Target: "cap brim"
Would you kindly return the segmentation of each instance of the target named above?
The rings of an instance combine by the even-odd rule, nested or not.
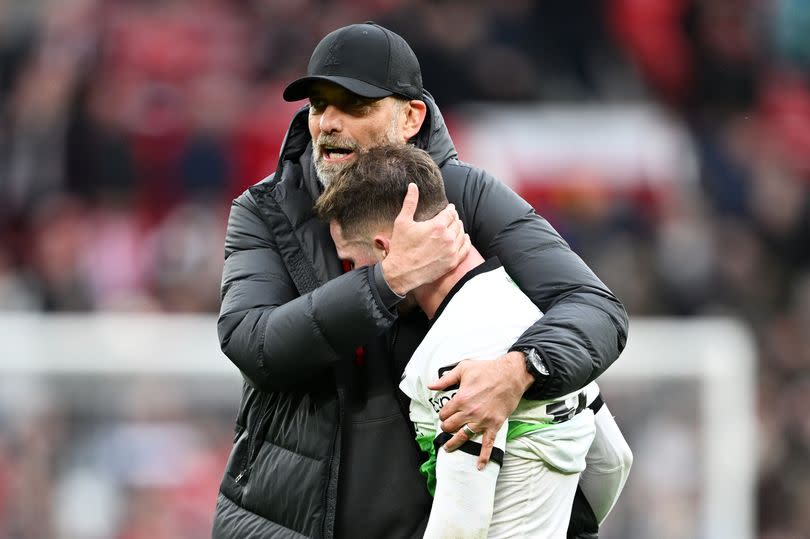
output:
[[[394,92],[350,77],[334,76],[307,76],[296,80],[288,85],[283,92],[283,98],[287,101],[296,101],[308,98],[311,94],[311,87],[316,82],[325,81],[334,83],[355,94],[369,98],[380,98],[392,95]]]

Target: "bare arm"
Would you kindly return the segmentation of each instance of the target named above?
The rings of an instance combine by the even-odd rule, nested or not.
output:
[[[270,197],[258,202],[248,193],[233,203],[226,236],[226,255],[222,285],[222,301],[218,325],[221,348],[253,386],[265,391],[291,389],[324,371],[334,362],[350,355],[354,348],[388,329],[397,316],[380,291],[374,267],[356,269],[301,294],[290,273],[289,263],[284,258],[285,251],[295,247],[279,241],[263,218],[259,203],[272,204]],[[450,207],[430,221],[415,223],[412,218],[418,196],[415,186],[393,230],[399,242],[391,245],[392,280],[408,290],[456,266],[469,248],[469,241],[454,209]],[[309,231],[324,256],[334,256],[334,247],[324,224],[313,222]],[[409,252],[415,248],[420,250],[420,262],[415,263]]]
[[[218,327],[221,348],[253,386],[264,391],[290,389],[312,377],[320,374],[334,362],[349,353],[359,344],[386,330],[397,317],[382,302],[376,290],[371,268],[365,268],[347,273],[322,285],[301,296],[283,260],[281,248],[260,215],[252,199],[243,196],[233,204],[226,236],[226,258],[223,271],[222,298]],[[331,244],[324,244],[322,248],[335,249]]]

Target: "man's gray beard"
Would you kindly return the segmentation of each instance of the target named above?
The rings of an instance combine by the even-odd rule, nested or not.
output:
[[[313,143],[312,159],[317,176],[324,189],[335,179],[340,172],[352,163],[352,160],[340,163],[328,163],[324,160],[318,145],[314,140]],[[357,147],[354,151],[361,152],[371,147],[377,147],[385,144],[396,145],[400,143],[398,136],[398,132],[396,118],[395,114],[388,130],[375,140],[368,147],[364,148]]]
[[[320,154],[317,150],[313,149],[312,158],[318,179],[324,188],[327,188],[332,181],[349,163],[326,163]]]

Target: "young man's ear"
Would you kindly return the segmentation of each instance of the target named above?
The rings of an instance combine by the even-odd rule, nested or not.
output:
[[[427,107],[424,101],[418,100],[410,100],[403,108],[403,113],[405,116],[403,128],[403,134],[405,141],[409,140],[418,133],[426,117]]]
[[[373,242],[374,248],[381,260],[385,258],[388,254],[390,250],[390,239],[378,233],[374,238]]]

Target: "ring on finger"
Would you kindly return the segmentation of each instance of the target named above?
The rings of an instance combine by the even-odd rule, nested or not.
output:
[[[469,425],[470,424],[463,424],[461,431],[462,429],[469,439],[477,435],[478,433],[473,430]]]

